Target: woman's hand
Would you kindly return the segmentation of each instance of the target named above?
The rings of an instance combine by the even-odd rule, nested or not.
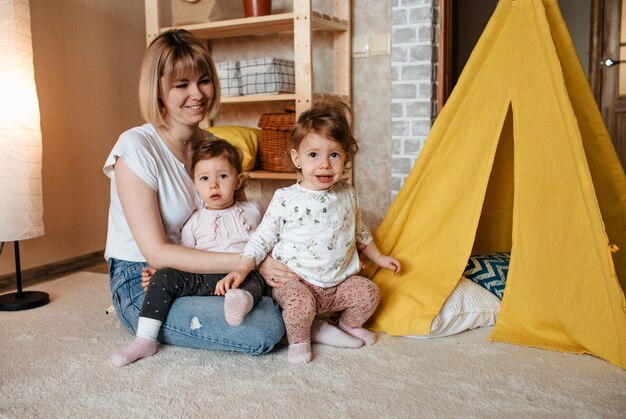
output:
[[[149,267],[145,267],[142,271],[141,278],[142,276],[142,280],[141,284],[144,291],[145,292],[147,292],[147,289],[150,281],[152,277],[157,270],[155,268]]]
[[[286,282],[300,279],[292,270],[282,263],[277,261],[270,256],[267,256],[259,266],[258,269],[268,285],[271,287],[283,287]]]

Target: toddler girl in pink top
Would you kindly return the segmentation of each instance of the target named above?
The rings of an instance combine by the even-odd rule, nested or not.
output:
[[[194,212],[181,230],[181,242],[184,246],[215,252],[238,253],[242,251],[251,234],[260,222],[262,215],[259,205],[252,202],[236,201],[235,197],[243,182],[241,157],[238,149],[221,139],[195,143],[191,169],[195,187],[204,202],[203,208]],[[265,282],[258,271],[252,271],[238,288],[227,289],[221,279],[227,274],[196,274],[169,268],[157,270],[150,280],[140,314],[135,340],[112,358],[113,364],[120,367],[155,354],[157,350],[156,341],[162,325],[174,300],[178,297],[220,295],[225,295],[224,309],[225,319],[230,326],[238,326],[261,298],[265,289]]]

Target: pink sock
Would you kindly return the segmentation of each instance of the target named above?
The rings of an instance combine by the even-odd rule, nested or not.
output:
[[[353,348],[357,348],[363,345],[363,341],[347,333],[323,320],[316,317],[313,322],[311,330],[311,341],[314,343],[320,343],[336,347]]]
[[[310,362],[312,358],[311,345],[309,341],[304,343],[290,344],[288,347],[288,359],[291,363],[296,364],[302,364]]]
[[[157,351],[157,345],[155,341],[140,337],[136,337],[134,341],[124,349],[113,356],[112,361],[113,365],[117,367],[123,367],[140,359],[154,355]]]
[[[253,306],[253,297],[249,292],[241,289],[229,289],[225,295],[224,308],[225,321],[231,326],[237,326],[241,324],[245,318],[245,317],[251,310]]]
[[[364,342],[366,346],[367,345],[373,345],[376,341],[376,335],[372,332],[366,329],[359,327],[354,328],[350,328],[344,325],[343,325],[340,320],[339,324],[339,328],[352,336],[357,338]]]

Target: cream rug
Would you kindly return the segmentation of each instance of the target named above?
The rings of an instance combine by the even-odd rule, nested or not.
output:
[[[91,273],[78,273],[36,286],[37,290],[50,292],[51,304],[23,312],[0,312],[0,418],[135,417],[227,417],[374,418],[527,417],[626,418],[626,372],[598,358],[488,342],[489,329],[480,329],[445,338],[418,340],[380,335],[377,345],[359,349],[341,349],[320,345],[314,346],[314,362],[301,367],[288,364],[284,347],[260,357],[166,346],[155,356],[118,370],[110,364],[110,355],[131,340],[131,336],[120,326],[116,317],[104,314],[110,303],[107,275]]]

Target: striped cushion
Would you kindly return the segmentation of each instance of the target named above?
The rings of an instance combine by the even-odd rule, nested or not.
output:
[[[504,252],[498,252],[496,253],[476,254],[471,256],[464,272],[464,276],[474,282],[482,286],[502,300],[506,282],[510,258],[510,253]]]

